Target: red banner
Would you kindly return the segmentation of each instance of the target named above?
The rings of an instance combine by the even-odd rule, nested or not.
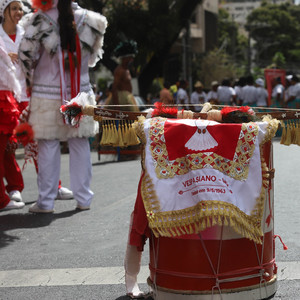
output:
[[[274,86],[274,79],[278,78],[279,76],[281,79],[281,83],[284,87],[285,85],[285,83],[286,71],[281,69],[265,69],[264,72],[266,83],[267,88],[269,97],[268,98],[268,106],[272,105],[271,104],[272,90]]]

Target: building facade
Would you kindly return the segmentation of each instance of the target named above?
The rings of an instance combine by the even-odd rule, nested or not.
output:
[[[262,0],[231,0],[221,0],[220,3],[220,7],[224,9],[228,12],[232,19],[232,20],[238,24],[240,28],[243,28],[246,23],[247,17],[254,9],[258,8],[261,4]],[[294,4],[294,0],[270,0],[270,3],[276,4],[289,3]]]

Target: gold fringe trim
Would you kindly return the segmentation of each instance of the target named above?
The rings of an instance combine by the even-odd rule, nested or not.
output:
[[[260,195],[256,202],[256,205],[250,216],[246,214],[233,205],[225,202],[212,200],[208,201],[201,201],[193,207],[175,211],[165,212],[160,212],[160,204],[153,186],[151,179],[146,172],[141,187],[143,201],[147,214],[149,225],[156,237],[160,236],[169,237],[176,237],[187,234],[197,234],[208,228],[216,225],[221,226],[223,225],[232,227],[237,233],[261,245],[263,233],[261,227],[266,191],[264,187],[262,187]]]
[[[268,123],[267,132],[265,136],[263,141],[260,143],[263,144],[271,140],[275,135],[278,129],[278,127],[280,123],[281,122],[276,119],[274,119],[269,115],[267,115],[263,117],[262,121]]]
[[[132,126],[134,130],[136,135],[139,137],[140,141],[144,144],[146,144],[147,141],[146,136],[144,129],[144,123],[146,119],[145,117],[141,116],[139,118],[138,116],[138,121],[133,124]]]

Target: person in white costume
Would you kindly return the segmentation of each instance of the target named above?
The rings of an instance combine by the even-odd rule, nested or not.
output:
[[[68,141],[70,156],[70,184],[79,210],[89,210],[93,196],[90,186],[92,172],[91,167],[90,149],[88,137],[92,136],[98,131],[97,124],[91,117],[83,116],[78,127],[72,127],[65,122],[60,112],[61,105],[76,97],[79,105],[95,105],[95,98],[90,84],[88,71],[102,56],[103,39],[107,24],[106,18],[100,14],[83,9],[70,0],[52,0],[47,1],[35,0],[32,7],[39,10],[33,15],[29,21],[19,48],[19,60],[26,77],[27,88],[31,95],[31,104],[29,122],[32,126],[35,133],[35,137],[38,141],[38,180],[39,196],[37,201],[28,210],[34,213],[50,213],[54,211],[54,200],[57,195],[57,187],[59,182],[60,166],[60,141]]]
[[[190,103],[195,106],[192,106],[192,110],[196,112],[200,112],[202,107],[201,108],[200,104],[204,104],[206,101],[207,103],[206,94],[203,90],[203,84],[199,81],[197,81],[194,85],[195,90],[194,91],[191,95]]]
[[[22,1],[0,0],[0,15],[2,18],[0,26],[0,37],[3,41],[3,45],[14,66],[16,78],[21,85],[21,95],[16,99],[17,101],[19,111],[22,112],[23,106],[21,105],[29,99],[26,95],[25,79],[18,64],[17,48],[20,42],[24,32],[22,27],[18,25],[19,22],[23,16],[23,8]],[[21,194],[24,188],[24,183],[21,170],[16,160],[15,155],[16,139],[11,135],[8,145],[6,152],[4,161],[5,177],[7,183],[6,190],[9,196],[12,201],[23,202]]]
[[[258,107],[267,107],[268,105],[268,92],[266,88],[265,87],[265,83],[263,79],[261,78],[257,78],[255,82],[256,84],[256,95],[257,103],[256,103]]]
[[[26,20],[30,14],[24,16],[24,9],[25,7],[23,1],[5,0],[1,0],[0,2],[1,12],[1,16],[3,13],[3,20],[0,26],[0,37],[2,38],[9,56],[16,69],[16,76],[21,86],[21,94],[18,100],[19,110],[21,114],[26,109],[29,104],[30,98],[27,94],[26,89],[26,82],[24,74],[18,62],[18,51],[20,43],[24,34],[24,30],[23,26],[26,24]],[[21,170],[16,161],[14,152],[12,152],[6,161],[5,174],[6,174],[5,178],[7,182],[6,188],[11,200],[21,202],[22,198],[21,193],[24,187]],[[65,200],[73,198],[73,193],[68,188],[64,187],[59,184],[58,191],[56,199]]]

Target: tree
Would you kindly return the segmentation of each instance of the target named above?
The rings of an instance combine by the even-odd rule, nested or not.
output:
[[[199,68],[197,74],[197,76],[206,87],[210,87],[212,81],[216,80],[220,82],[226,78],[235,80],[234,79],[240,75],[237,68],[232,64],[230,56],[223,50],[215,50],[211,51],[204,56],[201,60]]]
[[[231,62],[237,66],[245,65],[247,60],[247,38],[243,35],[239,33],[238,28],[238,24],[232,20],[228,12],[224,9],[220,8],[218,16],[218,45],[219,51],[222,51],[228,55],[229,60],[231,56]]]
[[[139,52],[135,60],[135,71],[138,77],[140,91],[142,96],[145,96],[155,77],[161,75],[165,59],[168,55],[171,48],[178,37],[180,32],[185,26],[197,6],[203,0],[147,0],[129,0],[111,1],[92,0],[88,1],[79,1],[82,6],[101,12],[105,12],[109,25],[105,35],[104,52],[104,56],[101,63],[113,72],[117,64],[113,55],[113,51],[119,42],[126,39],[133,39],[138,43]]]
[[[300,54],[299,50],[300,42],[300,25],[299,21],[300,13],[300,7],[288,4],[274,5],[263,2],[262,6],[252,11],[252,12],[247,19],[246,27],[251,37],[256,42],[255,47],[257,55],[257,61],[260,65],[264,64],[265,65],[269,64],[276,53],[280,52],[287,61],[300,61]]]

